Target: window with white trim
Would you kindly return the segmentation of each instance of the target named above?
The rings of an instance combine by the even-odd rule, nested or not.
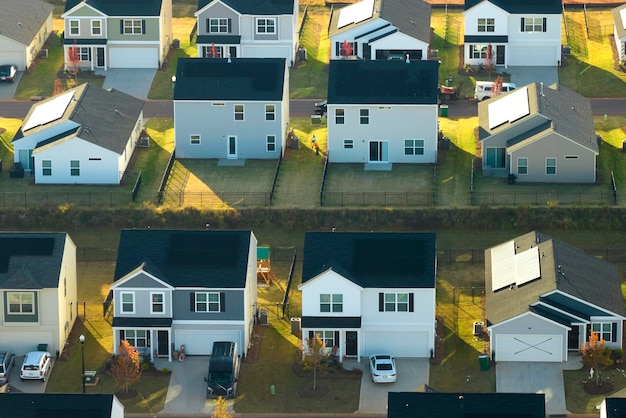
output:
[[[142,34],[143,30],[143,24],[141,19],[123,19],[123,34],[127,35],[132,34],[130,35],[135,35]]]
[[[121,312],[124,313],[134,313],[134,293],[130,292],[121,292],[120,297],[121,295]]]
[[[257,18],[256,31],[257,34],[272,34],[276,33],[276,18]]]
[[[485,59],[487,55],[487,46],[485,45],[470,45],[470,49],[469,56],[472,59]]]
[[[557,159],[555,158],[546,158],[546,174],[549,175],[554,175],[556,174],[557,164]]]
[[[335,109],[335,123],[338,124],[344,124],[345,122],[345,113],[344,109]]]
[[[80,36],[80,22],[81,21],[73,19],[69,21],[69,34],[72,36]]]
[[[243,121],[244,119],[244,105],[234,105],[234,119],[237,121]]]
[[[42,172],[43,176],[51,176],[52,174],[52,167],[51,160],[42,160]]]
[[[190,144],[193,145],[200,145],[201,143],[201,135],[199,134],[191,134],[190,137]]]
[[[275,105],[265,105],[265,120],[268,121],[274,121],[275,119]]]
[[[78,50],[78,56],[80,61],[90,61],[90,48],[88,47],[79,47]]]
[[[220,293],[214,292],[195,292],[195,312],[220,312]]]
[[[209,32],[212,33],[229,33],[229,19],[227,18],[210,18],[209,21]]]
[[[164,313],[164,293],[160,292],[158,293],[151,293],[151,313]]]
[[[267,135],[266,140],[266,149],[269,153],[270,152],[276,151],[276,136],[274,135]]]
[[[369,124],[369,109],[360,109],[360,124]]]
[[[34,292],[8,292],[7,295],[8,306],[9,308],[7,313],[14,315],[23,315],[27,314],[29,315],[34,313]]]
[[[517,174],[519,175],[523,175],[528,174],[528,158],[524,157],[521,157],[517,159]]]
[[[91,20],[91,35],[94,36],[98,36],[102,35],[102,21],[97,19],[98,20]]]
[[[404,139],[404,155],[424,155],[424,139]]]
[[[384,312],[409,312],[409,293],[384,293]]]
[[[210,46],[204,46],[202,47],[203,51],[203,57],[208,58],[221,58],[224,56],[223,51],[223,47],[221,46],[212,45]]]
[[[478,18],[477,23],[477,31],[480,32],[494,32],[495,30],[495,19],[493,18]]]
[[[320,312],[343,312],[343,294],[320,294]]]
[[[70,163],[70,172],[71,176],[80,176],[80,161],[78,160],[71,160]]]
[[[591,332],[598,333],[599,338],[609,342],[613,341],[612,338],[612,323],[591,323]]]
[[[352,139],[344,139],[343,142],[343,148],[346,149],[353,149],[354,147],[354,140]]]
[[[523,32],[546,32],[545,24],[547,19],[540,17],[526,17],[522,18],[522,22],[521,26]]]
[[[312,332],[314,336],[318,336],[324,344],[325,348],[331,348],[338,344],[338,341],[335,341],[335,331],[329,330],[316,330]]]
[[[124,339],[131,345],[136,348],[144,348],[148,346],[147,330],[126,329],[124,332]]]

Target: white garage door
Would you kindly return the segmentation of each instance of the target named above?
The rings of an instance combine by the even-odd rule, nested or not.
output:
[[[561,335],[512,335],[505,334],[501,335],[496,335],[496,361],[539,362],[561,362],[563,350],[563,339]]]
[[[429,357],[428,342],[428,334],[424,332],[387,332],[371,331],[364,333],[362,354],[366,356],[383,353],[392,355],[396,357]]]
[[[222,332],[193,331],[189,330],[177,330],[175,333],[175,346],[178,351],[181,345],[185,345],[185,353],[188,355],[210,355],[215,341],[233,341],[240,345],[240,339],[239,332],[235,331],[230,332],[226,331]]]
[[[0,65],[11,64],[17,65],[19,71],[24,71],[25,62],[24,53],[22,52],[16,51],[0,50]]]
[[[114,48],[109,50],[110,68],[158,68],[158,58],[157,49],[153,48]]]
[[[557,66],[557,59],[555,55],[555,49],[551,47],[523,47],[519,46],[517,47],[511,46],[510,48],[509,61],[508,66]]]

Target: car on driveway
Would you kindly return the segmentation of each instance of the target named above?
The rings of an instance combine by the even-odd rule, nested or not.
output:
[[[4,81],[13,82],[15,77],[17,73],[17,67],[14,65],[1,65],[0,68],[0,81]]]
[[[0,384],[7,382],[9,378],[9,374],[12,369],[14,365],[15,359],[15,354],[6,351],[4,352],[0,352]]]
[[[388,354],[379,354],[370,356],[370,361],[369,363],[372,381],[375,383],[392,383],[396,382],[397,373],[396,370],[396,365],[394,357]]]
[[[29,352],[25,357],[20,373],[21,380],[31,379],[32,380],[41,380],[45,382],[52,365],[52,357],[49,352],[41,351],[36,351],[34,352]]]
[[[316,115],[325,116],[327,113],[327,102],[325,99],[324,101],[318,102],[314,104],[314,111]]]

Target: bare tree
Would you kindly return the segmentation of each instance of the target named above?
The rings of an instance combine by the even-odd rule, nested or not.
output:
[[[141,378],[141,372],[139,354],[132,345],[125,340],[122,340],[119,349],[119,353],[113,362],[111,368],[111,374],[118,386],[124,389],[125,393],[128,393],[130,386]]]
[[[315,334],[312,338],[307,338],[306,343],[303,348],[303,364],[305,368],[309,368],[313,370],[313,390],[317,390],[317,372],[322,368],[327,366],[327,362],[329,355],[322,339],[321,339],[319,334]]]
[[[215,408],[214,411],[211,416],[211,418],[232,418],[233,416],[231,412],[228,409],[226,402],[227,401],[220,396],[214,401]]]
[[[605,340],[600,338],[598,332],[592,332],[588,342],[584,342],[581,349],[583,360],[583,364],[590,369],[590,378],[592,378],[595,374],[596,386],[601,386],[601,371],[614,362],[610,357],[612,351],[605,349]]]

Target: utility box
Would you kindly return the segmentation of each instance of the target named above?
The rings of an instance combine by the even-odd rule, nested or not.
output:
[[[311,115],[311,124],[321,124],[321,115]]]
[[[259,325],[269,325],[268,318],[268,311],[262,310],[259,312],[259,316],[258,321]]]
[[[180,39],[176,38],[172,40],[172,48],[175,49],[180,49]]]
[[[484,323],[483,322],[475,321],[477,322],[473,322],[473,335],[476,336],[482,334],[483,330]]]
[[[85,382],[86,384],[95,385],[97,382],[97,378],[96,376],[97,372],[95,371],[85,371]]]

